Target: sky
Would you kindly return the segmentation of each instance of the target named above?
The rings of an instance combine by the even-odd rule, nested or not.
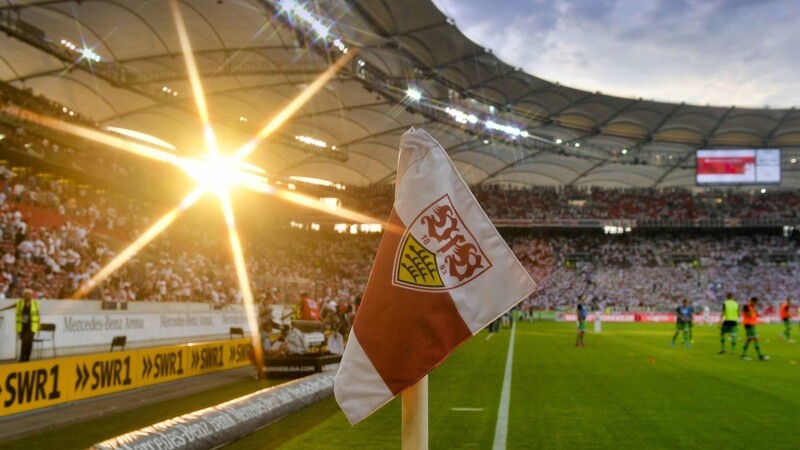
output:
[[[784,108],[800,105],[800,2],[794,0],[433,0],[467,37],[484,47],[488,48],[503,61],[538,77],[567,86],[619,96],[703,105]]]

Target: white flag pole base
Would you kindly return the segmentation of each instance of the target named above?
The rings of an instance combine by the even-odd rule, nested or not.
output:
[[[402,450],[428,450],[428,375],[402,393]]]

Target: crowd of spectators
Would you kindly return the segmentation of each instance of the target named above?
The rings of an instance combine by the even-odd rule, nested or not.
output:
[[[18,297],[24,288],[33,288],[41,298],[69,298],[84,283],[115,257],[117,252],[149,226],[158,217],[154,206],[97,189],[49,176],[31,169],[0,162],[0,289],[0,298]],[[223,222],[200,213],[186,214],[104,282],[89,293],[88,298],[113,301],[163,301],[174,302],[203,301],[222,306],[242,301]],[[370,268],[370,255],[377,244],[378,235],[317,236],[311,241],[305,232],[287,227],[278,234],[256,229],[247,231],[245,252],[255,295],[259,301],[276,301],[273,292],[284,292],[280,300],[290,302],[302,290],[312,292],[321,302],[340,301],[352,302],[361,290]]]
[[[472,186],[473,193],[490,218],[497,220],[564,221],[572,220],[633,221],[648,223],[661,221],[667,223],[701,223],[729,221],[797,220],[800,209],[800,197],[793,191],[771,189],[766,192],[731,191],[708,189],[696,193],[680,188],[658,189],[579,187],[558,187],[502,188],[498,186]],[[349,188],[342,194],[345,207],[363,211],[370,211],[387,218],[394,198],[393,186],[361,188]]]
[[[797,242],[786,237],[763,234],[735,235],[674,235],[639,232],[612,236],[593,233],[542,234],[532,231],[509,237],[509,244],[539,285],[539,292],[526,301],[527,307],[545,309],[569,308],[581,293],[597,306],[625,309],[672,305],[684,298],[701,303],[717,301],[728,290],[744,298],[754,295],[775,301],[800,294]],[[163,207],[109,188],[76,181],[64,173],[58,176],[4,160],[0,162],[0,297],[18,297],[24,288],[33,288],[43,298],[68,298],[157,219]],[[616,189],[561,187],[504,188],[489,186],[472,188],[475,195],[491,219],[542,220],[704,221],[773,219],[795,220],[800,209],[800,197],[790,191],[771,190],[764,194],[739,191],[704,191],[696,194],[684,189]],[[207,302],[221,306],[242,301],[223,222],[200,214],[188,215],[151,243],[113,275],[90,292],[87,298],[116,301]],[[245,232],[245,256],[256,298],[263,303],[290,302],[305,290],[322,304],[344,303],[351,305],[363,290],[380,236],[320,233],[277,226],[270,229],[253,229]],[[78,171],[91,172],[94,162],[113,178],[134,179],[143,171],[113,158],[104,159],[91,152],[60,144],[38,131],[0,116],[0,148],[24,151],[43,161],[63,162]],[[307,193],[341,198],[343,206],[386,220],[391,210],[394,194],[393,185],[333,189],[305,186]],[[96,125],[55,103],[0,83],[0,101],[4,107],[13,104],[86,126]]]
[[[800,248],[796,240],[780,235],[758,234],[736,235],[701,234],[688,235],[666,234],[651,235],[643,234],[627,236],[597,234],[586,236],[515,237],[511,242],[512,248],[539,285],[539,292],[526,304],[535,309],[572,309],[579,295],[584,295],[596,310],[608,308],[619,311],[654,309],[668,310],[685,298],[696,305],[706,305],[718,309],[726,292],[731,292],[741,299],[757,296],[769,302],[777,302],[800,295]]]
[[[539,286],[539,290],[526,304],[537,309],[569,309],[578,295],[583,294],[596,306],[625,310],[674,304],[685,298],[697,303],[715,303],[729,290],[744,298],[754,295],[776,301],[800,294],[800,268],[795,260],[800,250],[795,240],[779,234],[673,234],[631,233],[607,236],[598,232],[561,233],[517,232],[506,240]],[[0,233],[2,269],[0,296],[17,297],[23,288],[34,288],[44,298],[67,298],[115,256],[117,251],[156,219],[151,206],[96,190],[47,178],[31,170],[1,164],[0,169]],[[201,215],[189,215],[169,229],[89,294],[89,298],[119,301],[209,302],[218,305],[242,302],[223,223]],[[310,292],[322,304],[341,302],[352,303],[363,290],[380,237],[374,234],[342,235],[279,227],[271,230],[250,230],[245,233],[247,263],[257,299],[262,302],[292,302],[301,290]],[[41,217],[60,218],[42,226]]]

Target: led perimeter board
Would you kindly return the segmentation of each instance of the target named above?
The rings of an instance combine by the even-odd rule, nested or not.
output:
[[[781,184],[781,149],[702,149],[696,151],[696,184],[701,185],[728,185]]]

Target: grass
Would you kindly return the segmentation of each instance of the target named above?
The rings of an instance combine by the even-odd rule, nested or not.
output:
[[[795,448],[786,432],[800,404],[800,388],[795,381],[800,373],[796,362],[800,349],[777,340],[778,326],[761,326],[760,331],[764,340],[762,349],[774,358],[767,362],[747,362],[739,359],[741,344],[735,353],[716,355],[720,345],[717,328],[695,328],[695,347],[688,349],[668,346],[674,328],[669,325],[647,325],[620,324],[606,325],[603,334],[587,336],[587,348],[571,347],[570,333],[560,330],[547,337],[535,334],[536,325],[523,328],[516,339],[520,346],[515,353],[515,369],[526,372],[526,381],[513,383],[510,434],[516,448],[716,448]],[[538,351],[523,351],[525,343]]]
[[[779,325],[759,325],[763,351],[773,358],[767,362],[739,360],[741,342],[736,352],[718,356],[719,341],[717,328],[695,327],[695,345],[690,349],[669,346],[673,324],[605,324],[602,334],[588,332],[584,349],[574,347],[575,329],[573,324],[536,322],[518,324],[515,346],[508,434],[508,449],[664,448],[796,448],[792,430],[800,403],[800,346],[779,341]],[[484,449],[492,447],[510,333],[506,330],[488,340],[485,331],[469,341],[430,375],[429,435],[431,449]],[[400,402],[398,398],[354,428],[350,426],[332,398],[305,409],[232,444],[225,449],[371,449],[400,448]],[[84,448],[100,440],[257,390],[256,381],[247,381],[194,396],[99,419],[25,439],[3,444],[3,448]]]
[[[508,437],[508,449],[650,448],[797,448],[790,431],[800,404],[800,347],[778,340],[779,326],[761,325],[762,350],[773,358],[767,362],[739,360],[741,341],[735,353],[719,355],[718,329],[696,327],[694,348],[670,347],[673,324],[605,324],[602,334],[587,333],[585,348],[574,348],[574,326],[566,323],[519,323],[515,345]],[[435,449],[483,449],[492,447],[509,334],[505,329],[497,336],[487,341],[485,332],[472,339],[430,376],[430,448]],[[351,428],[331,398],[232,444],[225,449],[358,449],[400,448],[400,403],[397,399],[357,426]]]
[[[487,341],[484,333],[470,340],[431,374],[429,388],[429,425],[431,442],[449,442],[448,448],[491,448],[492,444],[509,338],[509,333],[505,332]],[[399,397],[355,427],[351,427],[333,399],[329,399],[306,409],[230,445],[225,449],[269,449],[273,448],[290,449],[372,449],[401,448],[401,403]],[[464,408],[483,409],[479,411],[459,411],[452,408]]]

